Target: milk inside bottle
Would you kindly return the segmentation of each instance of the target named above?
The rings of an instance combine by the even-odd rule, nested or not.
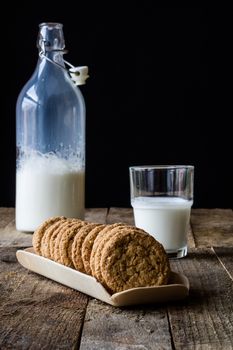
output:
[[[16,216],[17,230],[32,231],[37,227],[45,220],[49,217],[54,216],[62,216],[78,218],[84,218],[84,199],[85,177],[84,169],[79,169],[70,161],[58,158],[52,155],[45,156],[41,155],[35,155],[24,161],[17,170],[16,175]]]

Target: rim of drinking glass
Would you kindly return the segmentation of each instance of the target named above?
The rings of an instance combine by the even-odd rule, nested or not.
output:
[[[170,169],[194,169],[194,166],[192,165],[139,165],[137,166],[130,166],[129,169],[132,170],[142,170],[165,169],[165,170]]]

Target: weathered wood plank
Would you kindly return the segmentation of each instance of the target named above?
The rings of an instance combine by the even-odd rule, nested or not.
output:
[[[111,207],[109,210],[107,217],[107,223],[110,224],[120,222],[126,223],[130,225],[134,225],[133,210],[132,208],[121,208]]]
[[[214,250],[218,258],[223,265],[223,267],[224,267],[231,278],[233,281],[233,249],[228,247],[220,248],[222,247],[214,247]]]
[[[197,247],[203,247],[220,246],[222,247],[233,246],[233,211],[230,209],[196,209],[192,211],[191,219],[191,223],[193,231],[195,242]]]
[[[85,220],[91,222],[102,223],[106,223],[106,221],[108,210],[107,208],[86,208],[85,213]]]
[[[100,302],[92,298],[88,304],[82,336],[80,348],[82,350],[93,350],[106,349],[110,350],[121,349],[127,350],[128,349],[170,349],[172,348],[166,308],[161,306],[133,307],[129,308],[115,308]]]
[[[9,246],[14,246],[19,247],[21,246],[28,247],[32,245],[32,233],[28,233],[19,231],[16,230],[15,224],[15,220],[14,219],[9,223],[1,230],[0,235],[0,247]]]
[[[28,247],[32,245],[32,233],[27,233],[16,230],[14,217],[15,215],[15,208],[0,208],[1,217],[0,224],[0,246],[23,246]],[[105,208],[93,208],[89,209],[86,209],[85,214],[85,220],[92,222],[104,223],[106,222],[107,212],[108,210]]]
[[[16,249],[5,247],[0,249],[0,279],[1,283],[0,304],[0,349],[76,349],[80,339],[83,320],[88,299],[88,297],[78,292],[49,280],[26,270],[17,263],[15,256]]]
[[[21,232],[16,230],[15,225],[15,209],[13,208],[0,208],[0,247],[3,246],[31,246],[32,239],[32,235],[29,233]]]
[[[233,221],[232,210],[214,209],[216,210],[194,209],[192,213],[192,226],[194,230],[194,240],[189,242],[189,248],[196,243],[198,247],[213,245],[212,249],[190,249],[187,258],[171,261],[172,269],[188,276],[191,286],[189,298],[183,301],[161,305],[142,306],[127,308],[114,308],[93,299],[89,302],[85,319],[81,344],[81,349],[204,349],[233,349],[233,284],[232,280],[233,270],[233,237],[232,233]],[[15,248],[9,247],[0,248],[0,349],[12,348],[16,349],[29,348],[68,349],[77,348],[79,343],[83,320],[88,298],[84,295],[28,271],[18,264],[15,257]],[[0,208],[0,242],[5,245],[31,245],[31,235],[16,231],[14,224],[14,208]],[[132,208],[111,208],[107,215],[107,209],[87,209],[86,220],[100,223],[125,222],[129,224],[133,224]],[[189,236],[193,239],[191,232]]]
[[[193,248],[197,247],[196,246],[195,242],[192,228],[190,224],[189,223],[188,232],[188,249]]]
[[[0,248],[0,302],[1,304],[4,300],[8,300],[8,299],[11,294],[23,280],[25,280],[29,272],[25,269],[19,269],[19,265],[17,261],[15,253],[16,253],[16,248],[8,247],[3,247],[5,248]]]
[[[165,309],[161,306],[136,307],[116,309],[95,300],[89,302],[85,319],[81,343],[81,350],[98,349],[172,349],[233,349],[233,305],[232,282],[215,255],[211,249],[193,249],[186,258],[171,261],[172,269],[177,272],[184,273],[189,279],[191,285],[190,290],[190,295],[186,300],[165,304],[168,311],[172,341],[170,338]]]
[[[0,207],[0,235],[2,230],[3,229],[13,220],[15,215],[15,211],[14,208],[6,208]]]
[[[168,306],[170,325],[175,349],[233,349],[233,283],[229,276],[219,261],[212,249],[195,249],[190,252],[186,258],[171,261],[172,270],[185,274],[189,278],[190,284],[190,296],[182,302],[178,302]],[[233,254],[233,248],[231,248],[231,254]]]

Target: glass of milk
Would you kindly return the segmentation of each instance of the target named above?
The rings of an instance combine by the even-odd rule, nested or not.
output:
[[[190,165],[151,165],[149,166],[133,166],[129,168],[130,174],[130,183],[131,203],[134,213],[135,225],[145,230],[157,239],[164,247],[169,257],[181,258],[187,255],[187,237],[191,208],[193,201],[194,166]]]

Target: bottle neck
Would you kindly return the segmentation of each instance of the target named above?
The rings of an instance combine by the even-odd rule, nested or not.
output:
[[[64,52],[65,44],[63,33],[62,24],[58,23],[43,23],[39,25],[40,30],[38,35],[37,46],[39,50],[39,55],[42,60],[46,60],[51,63],[54,62],[63,67],[65,67],[63,57]]]
[[[58,23],[43,23],[39,25],[39,31],[37,43],[37,47],[39,48],[39,51],[47,52],[54,51],[63,51],[65,47],[65,43],[63,33],[62,24]]]
[[[40,52],[40,60],[43,61],[47,62],[49,64],[53,64],[53,63],[57,64],[62,67],[65,67],[64,59],[63,58],[63,54],[62,52],[52,51],[50,52],[46,52],[44,53]]]

